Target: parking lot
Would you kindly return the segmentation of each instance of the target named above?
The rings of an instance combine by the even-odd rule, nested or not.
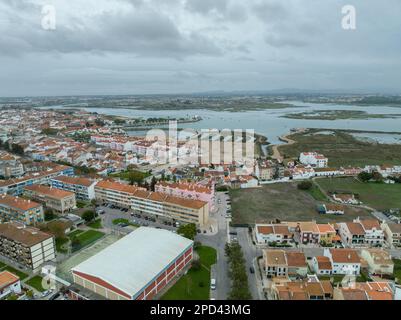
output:
[[[125,208],[119,208],[115,206],[105,204],[107,205],[101,205],[96,208],[96,210],[101,218],[104,228],[112,230],[124,232],[128,232],[132,230],[132,226],[138,226],[152,227],[161,229],[165,229],[176,233],[177,230],[181,223],[164,217],[158,216],[147,216],[143,214],[134,213],[132,210]],[[127,220],[116,224],[117,219]],[[198,234],[202,231],[198,230]]]

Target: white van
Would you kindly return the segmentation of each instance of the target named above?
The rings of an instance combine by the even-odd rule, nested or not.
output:
[[[211,279],[211,285],[210,286],[211,290],[215,290],[216,288],[216,279]]]

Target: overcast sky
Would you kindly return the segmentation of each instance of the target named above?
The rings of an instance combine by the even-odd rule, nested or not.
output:
[[[288,88],[323,90],[327,89],[401,90],[401,0],[395,0],[186,0],[0,0],[0,96],[50,95],[184,93],[217,90],[270,90]],[[356,7],[356,30],[344,30],[341,25],[343,16],[341,9],[347,3]],[[56,30],[42,29],[42,5],[53,5],[56,10]]]

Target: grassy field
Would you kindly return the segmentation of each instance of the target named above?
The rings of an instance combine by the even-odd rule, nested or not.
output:
[[[72,235],[74,236],[69,236],[72,242],[75,238],[79,241],[79,245],[77,245],[73,246],[73,251],[76,251],[81,249],[94,243],[103,237],[105,234],[102,232],[94,230],[87,230],[89,231],[82,232],[78,234]]]
[[[34,288],[38,291],[40,292],[44,292],[45,290],[42,285],[42,282],[43,278],[39,276],[35,276],[27,281],[26,280],[26,284]]]
[[[358,195],[360,200],[365,204],[378,210],[382,210],[394,208],[401,208],[401,184],[397,184],[371,183],[363,183],[353,178],[327,178],[323,179],[317,179],[316,181],[326,192],[345,191],[353,193]]]
[[[21,281],[27,278],[28,276],[27,274],[14,268],[3,263],[0,263],[0,272],[3,271],[8,271],[16,275],[20,278]]]
[[[103,228],[101,219],[97,219],[97,220],[89,224],[88,223],[88,227],[95,229],[101,229]]]
[[[67,250],[63,247],[67,242],[68,244],[69,239],[67,238],[56,238],[56,248],[57,252],[63,253],[67,253]]]
[[[307,133],[299,133],[288,136],[291,139],[298,142],[291,145],[284,145],[279,147],[280,152],[287,158],[298,158],[300,153],[306,151],[316,151],[321,153],[329,158],[329,166],[339,167],[340,166],[360,166],[380,164],[399,164],[401,157],[401,144],[397,145],[371,143],[358,140],[350,134],[343,131],[335,130],[329,130],[335,134],[318,134],[324,130],[312,129]]]
[[[297,183],[275,183],[277,184],[265,185],[262,188],[230,190],[230,197],[232,202],[233,224],[250,224],[268,222],[278,219],[282,221],[305,221],[314,219],[318,222],[326,222],[347,221],[352,220],[359,216],[371,216],[367,210],[348,207],[344,216],[323,215],[319,215],[316,209],[317,205],[325,202],[314,199],[323,197],[320,191],[302,191],[297,188]]]
[[[111,222],[115,225],[117,225],[121,223],[123,224],[127,224],[127,225],[135,227],[139,227],[140,226],[131,222],[127,219],[121,218],[117,219],[115,219]]]
[[[216,250],[210,247],[201,246],[197,250],[200,257],[201,267],[199,270],[191,269],[162,297],[162,300],[209,300],[210,292],[210,267],[217,262],[217,255]]]

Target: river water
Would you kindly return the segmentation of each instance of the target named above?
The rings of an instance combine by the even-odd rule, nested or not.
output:
[[[299,113],[320,110],[359,110],[374,114],[401,114],[401,108],[380,106],[350,106],[331,104],[305,103],[298,101],[287,101],[298,108],[269,109],[256,111],[229,112],[225,111],[214,111],[201,109],[185,110],[142,110],[118,108],[81,108],[90,112],[96,112],[100,114],[133,117],[141,117],[145,118],[156,117],[169,117],[174,118],[200,116],[202,119],[200,122],[180,124],[179,128],[189,128],[197,130],[202,129],[254,129],[256,133],[261,134],[267,137],[270,143],[275,144],[280,144],[279,137],[290,132],[291,128],[316,128],[339,129],[348,129],[366,131],[401,132],[401,118],[396,119],[384,118],[363,120],[359,119],[355,120],[311,120],[282,118],[282,116],[291,113]],[[398,137],[393,138],[387,134],[369,133],[367,138],[382,143],[401,143]],[[133,131],[128,134],[135,135],[143,135],[144,131]],[[66,108],[62,106],[51,107],[57,109]],[[361,133],[357,135],[361,138]]]

